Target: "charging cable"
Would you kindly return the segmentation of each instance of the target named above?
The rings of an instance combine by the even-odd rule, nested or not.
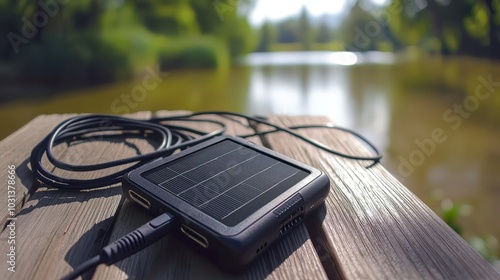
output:
[[[64,280],[71,280],[96,267],[101,264],[111,265],[124,259],[138,252],[159,240],[178,228],[179,224],[178,220],[171,213],[164,213],[133,231],[101,249],[100,254],[88,260],[80,265],[72,272],[61,279]]]
[[[32,171],[37,179],[51,187],[77,190],[98,188],[119,183],[124,174],[150,161],[173,154],[176,150],[183,149],[201,143],[225,132],[227,126],[222,122],[209,117],[218,116],[245,126],[249,126],[235,118],[243,118],[249,122],[264,125],[272,129],[251,134],[237,136],[243,138],[266,135],[271,133],[284,132],[331,154],[353,160],[372,161],[371,166],[379,162],[382,156],[375,146],[363,136],[349,129],[331,125],[304,125],[287,127],[279,126],[259,117],[253,117],[237,113],[217,111],[218,112],[203,112],[163,117],[157,117],[146,120],[140,120],[110,115],[83,115],[74,117],[62,122],[38,144],[32,150],[30,160]],[[101,140],[113,137],[124,137],[131,136],[156,140],[159,144],[153,152],[107,162],[84,165],[76,165],[62,161],[55,156],[53,149],[57,144],[65,141],[70,142],[82,140]],[[359,139],[373,151],[372,155],[361,156],[348,154],[332,149],[326,145],[296,132],[295,130],[310,129],[317,128],[343,131],[352,135]],[[52,165],[60,169],[76,172],[87,172],[96,171],[108,168],[128,165],[119,171],[98,178],[88,179],[77,179],[60,176],[46,169],[43,164],[43,160],[44,153]],[[203,131],[186,126],[178,125],[183,122],[188,123],[214,124],[217,128],[211,131]]]

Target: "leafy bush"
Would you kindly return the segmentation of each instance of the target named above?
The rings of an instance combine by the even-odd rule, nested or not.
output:
[[[40,80],[56,85],[63,85],[74,86],[87,83],[98,83],[128,79],[148,65],[156,65],[160,39],[146,30],[137,28],[130,30],[121,29],[115,30],[102,30],[98,32],[75,33],[68,36],[54,36],[43,38],[42,42],[29,45],[21,54],[20,67],[24,76],[34,80]]]
[[[60,85],[69,85],[82,84],[90,81],[95,82],[100,82],[117,80],[130,77],[132,71],[128,54],[96,36],[88,35],[73,35],[68,38],[58,37],[47,38],[37,44],[29,45],[27,49],[22,53],[21,66],[23,75],[27,76],[34,80],[42,80],[51,84]]]
[[[170,39],[166,45],[159,51],[159,63],[161,69],[184,68],[213,68],[226,67],[228,64],[228,55],[223,45],[215,39],[208,37],[199,37],[197,38],[186,38]]]

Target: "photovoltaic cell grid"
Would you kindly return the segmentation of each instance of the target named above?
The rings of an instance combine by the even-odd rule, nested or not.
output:
[[[276,197],[310,174],[306,171],[298,168],[283,161],[278,160],[230,140],[225,140],[171,162],[165,164],[143,174],[146,179],[158,185],[214,218],[229,226],[234,226]]]

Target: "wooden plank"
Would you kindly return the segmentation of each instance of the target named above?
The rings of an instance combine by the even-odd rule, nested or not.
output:
[[[3,170],[0,171],[0,178],[1,182],[7,182],[8,175],[7,171],[8,165],[14,165],[16,174],[15,195],[15,213],[18,212],[29,198],[30,194],[34,192],[38,186],[35,182],[29,166],[29,157],[34,146],[40,142],[57,124],[73,115],[40,115],[0,142],[0,154]],[[0,224],[4,226],[8,215],[8,203],[0,203]],[[8,187],[0,188],[0,197],[7,199],[8,195]]]
[[[67,191],[52,189],[48,186],[42,185],[26,203],[17,216],[16,225],[16,272],[12,273],[7,270],[6,262],[1,263],[4,268],[0,273],[0,279],[53,279],[60,278],[97,252],[107,240],[107,233],[114,221],[115,215],[121,200],[120,189],[114,186],[91,191]],[[87,164],[116,159],[136,154],[137,150],[141,152],[152,149],[146,140],[129,139],[127,146],[119,142],[83,142],[64,147],[60,152],[62,160],[78,164]],[[107,174],[108,170],[99,171],[94,174],[55,170],[57,174],[64,176],[70,175],[75,178],[86,178]],[[7,240],[8,230],[4,230],[0,236],[1,243],[0,248],[4,253],[8,248]],[[150,113],[137,113],[133,116],[145,118],[149,117]],[[31,137],[28,129],[23,137]]]
[[[281,240],[242,273],[237,275],[228,274],[217,267],[205,258],[178,241],[178,236],[168,236],[156,244],[121,262],[116,265],[108,267],[102,266],[97,269],[93,279],[197,279],[256,278],[285,279],[296,278],[325,279],[326,275],[305,227],[302,226]],[[148,221],[151,217],[145,214],[131,203],[124,203],[112,233],[111,240],[115,240]],[[227,133],[232,134],[253,133],[253,130],[219,117],[209,117],[227,124],[229,129]],[[182,113],[178,111],[172,112],[161,111],[156,114],[160,116],[165,116]],[[212,127],[197,124],[197,128],[209,131]],[[255,137],[250,140],[260,145],[259,137]]]
[[[340,271],[345,278],[356,279],[499,279],[500,275],[489,264],[422,202],[383,168],[380,164],[367,169],[368,163],[349,160],[328,154],[283,133],[264,136],[272,149],[318,168],[328,173],[333,184],[324,209],[318,213],[317,218],[307,224],[310,233],[318,233],[319,239],[313,239],[323,262],[326,271]],[[337,150],[353,154],[366,154],[366,150],[360,142],[352,136],[339,131],[319,129],[311,129],[301,132]],[[281,125],[315,124],[330,123],[328,119],[321,117],[297,117],[276,116],[269,118],[272,122]]]

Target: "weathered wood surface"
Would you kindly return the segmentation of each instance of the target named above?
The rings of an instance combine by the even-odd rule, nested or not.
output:
[[[312,239],[321,250],[323,263],[327,272],[335,269],[349,279],[500,279],[500,274],[423,203],[380,165],[369,168],[370,162],[359,162],[333,156],[300,141],[284,133],[265,135],[266,141],[272,149],[325,171],[329,176],[333,184],[324,209],[320,210],[316,218],[307,223],[309,233],[317,239]],[[366,148],[353,136],[341,131],[321,129],[310,129],[301,133],[328,145],[336,150],[355,155],[368,155]],[[271,123],[286,126],[308,124],[330,123],[328,119],[323,117],[296,117],[275,116],[270,118]],[[262,127],[257,130],[266,130]]]
[[[13,163],[16,167],[16,175],[18,180],[24,180],[16,186],[16,208],[18,212],[37,186],[34,183],[34,179],[28,167],[29,161],[29,156],[33,147],[45,137],[58,123],[72,115],[51,115],[49,116],[40,116],[34,119],[28,124],[24,126],[0,142],[0,153],[1,161],[5,168]],[[0,203],[0,223],[4,225],[8,214],[7,207],[8,203]],[[7,186],[0,188],[0,197],[7,199]],[[1,182],[7,182],[7,172],[0,172],[0,178]]]
[[[311,279],[338,278],[409,279],[413,278],[474,279],[499,279],[500,275],[426,206],[379,165],[366,170],[366,164],[348,160],[326,154],[284,134],[272,134],[262,138],[271,148],[298,160],[308,163],[328,173],[333,184],[326,205],[307,223],[280,241],[240,275],[228,275],[210,262],[181,243],[175,235],[169,236],[134,256],[110,267],[99,266],[92,279],[127,279],[244,278]],[[56,190],[35,182],[29,170],[29,155],[33,146],[39,141],[56,125],[71,115],[52,115],[38,117],[0,143],[1,162],[6,166],[12,164],[17,166],[16,202],[18,211],[16,225],[17,264],[15,273],[8,272],[6,262],[2,261],[0,279],[52,279],[59,278],[93,255],[102,247],[151,219],[142,209],[123,199],[118,185],[97,190],[77,192]],[[127,145],[117,142],[76,143],[69,147],[63,144],[56,150],[62,160],[78,164],[106,161],[149,151],[154,147],[146,140],[130,139]],[[340,132],[312,129],[304,133],[337,149],[354,153],[366,152],[359,142]],[[304,117],[271,117],[271,121],[280,124],[326,123],[326,118]],[[222,118],[213,117],[229,125],[229,134],[248,133],[254,130]],[[0,234],[0,252],[7,252],[7,229]],[[57,170],[59,174],[82,178],[104,174],[73,173]],[[0,220],[5,224],[7,213],[6,203],[0,205]],[[133,117],[148,118],[151,113],[137,113]],[[157,112],[158,115],[178,114],[180,112]],[[0,188],[0,195],[6,198],[6,188]],[[252,142],[263,144],[256,136]],[[0,176],[4,180],[6,169]]]
[[[17,260],[15,273],[8,272],[6,261],[2,264],[4,268],[0,273],[0,279],[52,279],[59,278],[75,268],[81,262],[98,253],[99,249],[106,243],[106,235],[113,223],[115,215],[121,200],[121,194],[117,185],[98,190],[77,192],[71,191],[56,190],[44,185],[34,182],[31,175],[29,180],[20,177],[16,185],[19,190],[25,188],[34,192],[18,213],[16,223],[16,250]],[[63,161],[79,164],[88,164],[116,159],[121,157],[134,155],[137,149],[144,153],[149,147],[148,142],[131,139],[131,145],[125,145],[121,143],[98,141],[77,143],[70,146],[63,144],[56,152]],[[74,173],[57,169],[53,171],[59,175],[77,178],[89,178],[93,176],[101,176],[110,171],[99,171],[94,174],[84,173]],[[33,125],[26,134],[18,136],[21,138],[39,134],[44,136],[50,131]],[[8,245],[6,241],[7,230],[0,235],[0,247],[2,252],[7,252]],[[52,122],[52,127],[70,116],[61,116],[57,118],[49,116],[44,123]],[[135,117],[149,118],[150,113],[136,113]],[[10,159],[5,160],[11,164],[21,167],[20,162],[14,162]],[[26,148],[26,157],[23,161],[29,159],[29,150]],[[130,147],[135,144],[134,148]]]

